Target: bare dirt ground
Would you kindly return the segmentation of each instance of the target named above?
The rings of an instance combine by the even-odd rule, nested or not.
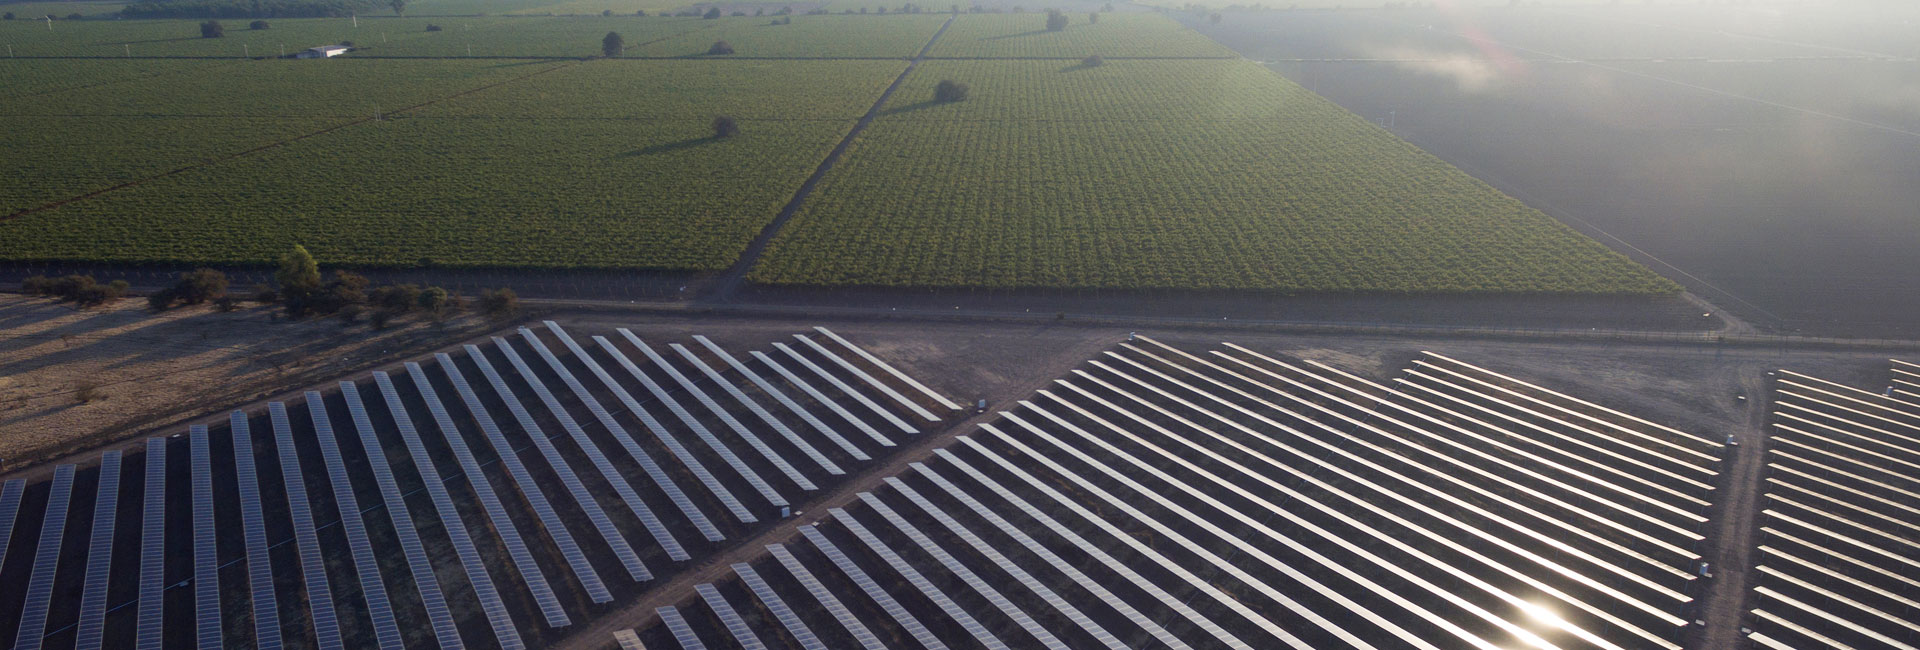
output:
[[[364,324],[346,326],[337,319],[291,322],[275,319],[271,308],[253,307],[223,314],[204,307],[180,308],[157,315],[146,309],[143,299],[124,299],[113,305],[84,310],[42,299],[0,294],[0,470],[10,470],[113,440],[129,437],[173,420],[209,412],[294,387],[321,382],[379,360],[445,344],[492,327],[478,316],[455,318],[441,325],[409,320],[380,332]],[[81,401],[82,391],[90,387],[91,400]]]

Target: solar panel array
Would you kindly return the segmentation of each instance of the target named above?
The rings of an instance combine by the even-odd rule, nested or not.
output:
[[[122,450],[103,454],[96,486],[86,534],[69,535],[67,499],[75,488],[75,467],[61,466],[44,492],[16,479],[0,487],[0,552],[31,553],[34,559],[21,585],[0,585],[23,602],[15,647],[32,648],[73,629],[75,647],[167,647],[168,615],[183,616],[175,638],[203,648],[249,647],[464,647],[460,627],[485,624],[503,649],[550,643],[559,636],[545,631],[609,611],[603,606],[645,592],[655,566],[681,565],[751,532],[750,524],[775,518],[793,496],[814,492],[892,445],[852,443],[850,433],[951,403],[852,343],[785,353],[805,369],[798,376],[724,349],[703,336],[664,355],[627,330],[582,347],[551,322],[545,333],[523,328],[520,337],[404,365],[406,377],[372,373],[381,398],[369,407],[355,382],[340,382],[337,396],[308,390],[303,403],[270,402],[259,427],[245,411],[232,412],[220,426],[192,425],[184,439],[188,505],[167,503],[169,438],[146,439],[142,482],[121,486]],[[703,608],[724,624],[727,642],[745,648],[772,647],[717,589]],[[169,583],[168,524],[194,531],[175,570],[191,567],[190,578]],[[42,521],[35,541],[12,540],[13,520],[30,497]],[[138,534],[139,556],[112,557],[116,542]],[[190,588],[190,606],[168,610],[166,593]],[[630,580],[606,582],[595,567],[622,567]],[[141,526],[117,526],[119,515],[136,508]],[[76,585],[77,599],[52,597],[57,585]],[[118,584],[138,587],[125,602],[113,601]],[[780,605],[793,629],[806,630],[800,616]],[[84,566],[60,567],[62,551],[75,554]],[[578,540],[575,526],[591,527],[599,541]],[[618,462],[600,453],[609,444],[629,455]],[[842,404],[887,408],[854,416]],[[721,522],[703,514],[724,508],[737,516]],[[407,506],[409,497],[433,504],[427,513]],[[750,492],[762,496],[749,505],[730,496]],[[596,386],[580,381],[574,373],[595,374]],[[546,389],[555,381],[567,386],[565,396]],[[441,574],[465,577],[442,585]],[[693,479],[697,493],[679,488]],[[486,382],[467,382],[476,370]]]
[[[772,546],[759,571],[782,567],[793,592],[810,594],[842,623],[827,647],[1338,648],[1679,650],[1695,607],[1707,510],[1714,500],[1724,444],[1439,354],[1425,353],[1393,383],[1373,381],[1321,363],[1284,359],[1232,344],[1197,354],[1135,336],[898,476],[807,526],[789,544]],[[642,627],[639,639],[664,638],[658,628]],[[756,579],[755,595],[782,589]]]
[[[1901,395],[1903,385],[1910,387],[1915,367],[1895,360],[1891,384],[1881,391],[1868,391],[1790,371],[1777,372],[1767,458],[1766,494],[1747,625],[1754,646],[1779,650],[1829,648],[1912,650],[1920,645],[1920,403]]]

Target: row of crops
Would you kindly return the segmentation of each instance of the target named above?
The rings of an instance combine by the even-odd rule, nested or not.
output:
[[[774,244],[751,277],[767,283],[823,285],[1168,288],[1249,288],[1314,291],[1645,293],[1667,291],[1671,284],[1610,250],[1253,63],[1214,61],[1116,61],[1091,70],[1049,62],[930,62],[917,69],[881,119],[865,131]],[[926,104],[917,89],[951,77],[981,90],[960,104]]]

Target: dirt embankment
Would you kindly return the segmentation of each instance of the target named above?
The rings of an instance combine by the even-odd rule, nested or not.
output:
[[[84,310],[42,299],[0,294],[0,472],[135,434],[177,419],[338,376],[395,355],[437,347],[493,327],[477,316],[456,317],[440,324],[408,319],[379,332],[364,323],[348,325],[335,318],[293,322],[277,318],[272,308],[251,307],[225,314],[203,307],[180,308],[158,315],[146,309],[143,300],[127,299],[113,305]]]

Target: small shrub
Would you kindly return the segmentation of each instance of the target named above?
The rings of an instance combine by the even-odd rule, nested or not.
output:
[[[644,9],[639,9],[641,10],[637,10],[635,15],[639,17],[644,17],[648,15]]]
[[[171,289],[163,289],[150,294],[147,298],[148,306],[152,311],[161,312],[171,308],[177,301],[177,297]]]
[[[223,295],[211,302],[217,311],[224,313],[229,313],[237,310],[240,306],[240,300],[234,296],[230,295]]]
[[[702,16],[703,19],[716,19],[722,16],[721,10],[717,7],[711,7]]]
[[[362,305],[358,304],[348,304],[335,313],[343,323],[350,325],[358,322],[360,318],[365,312],[366,308]]]
[[[450,298],[449,292],[443,288],[436,286],[429,286],[418,294],[416,305],[423,311],[437,316],[445,313],[449,310]]]
[[[934,95],[934,101],[941,103],[949,103],[963,101],[968,97],[969,88],[966,84],[950,80],[942,80],[937,84]]]
[[[369,293],[368,302],[376,307],[397,313],[404,313],[414,309],[418,302],[422,291],[417,285],[409,284],[382,286]]]
[[[713,55],[730,55],[735,53],[734,49],[727,41],[721,40],[713,43],[706,54]]]
[[[1090,12],[1088,15],[1089,24],[1097,24],[1099,17],[1098,12]]]
[[[479,308],[486,316],[496,319],[505,319],[514,315],[520,310],[519,301],[516,293],[511,288],[502,288],[497,290],[486,289],[481,291],[479,298]]]
[[[254,30],[266,30],[270,28],[268,21],[262,20],[254,20],[249,23],[249,29]]]
[[[744,12],[740,11],[735,11],[728,15],[735,17],[744,17],[748,15]]]
[[[193,305],[217,299],[226,296],[229,280],[221,271],[205,268],[200,268],[180,275],[170,290],[174,293],[176,298],[185,304]]]
[[[5,20],[14,20],[16,15],[12,12],[5,12],[3,18]]]
[[[395,317],[395,313],[386,309],[376,309],[371,314],[368,319],[371,326],[377,330],[384,330],[388,328]]]
[[[279,302],[280,296],[278,292],[270,286],[265,284],[256,284],[251,289],[248,299],[260,304],[273,304]]]
[[[222,24],[216,20],[208,20],[200,24],[200,32],[202,38],[220,38],[224,36],[224,28]]]
[[[22,292],[28,295],[35,296],[44,296],[51,295],[53,283],[52,280],[43,275],[36,275],[25,278],[22,282]]]
[[[66,18],[66,20],[83,20],[84,16],[78,12],[74,12],[69,14]]]
[[[76,404],[82,405],[87,404],[102,398],[97,384],[90,381],[83,381],[76,384],[74,392],[74,399]]]

